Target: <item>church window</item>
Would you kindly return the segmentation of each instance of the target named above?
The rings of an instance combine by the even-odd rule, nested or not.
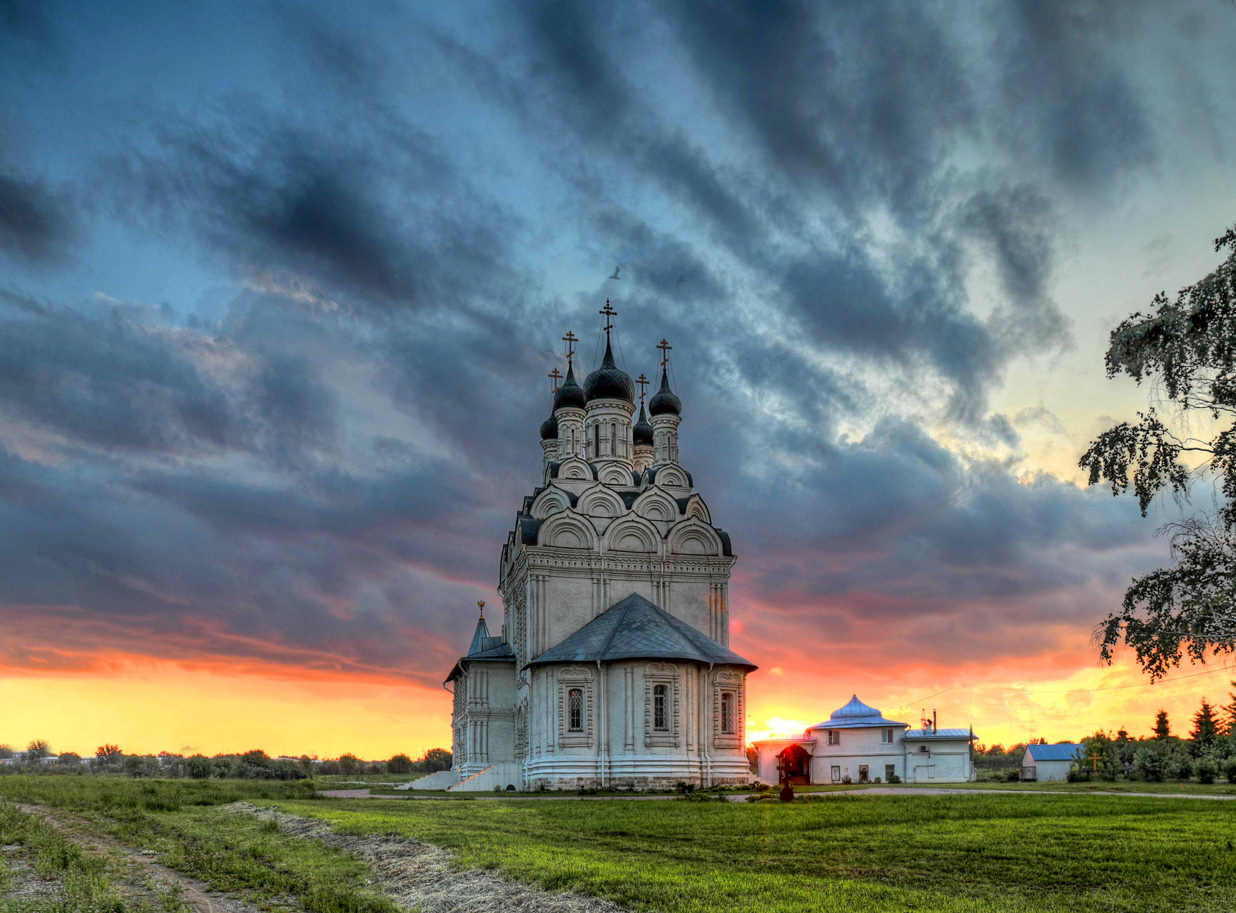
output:
[[[859,765],[859,782],[862,783],[868,782],[869,778],[869,770],[868,765]]]
[[[568,691],[568,729],[572,732],[583,732],[583,689],[573,688]]]
[[[827,730],[827,744],[831,746],[836,746],[840,744],[840,732],[837,730]]]
[[[600,456],[600,436],[601,432],[599,424],[594,424],[593,458],[595,459]]]
[[[662,684],[654,686],[653,693],[653,728],[658,731],[668,731],[668,687]]]
[[[736,732],[734,707],[734,693],[724,692],[721,695],[721,730],[722,734],[731,735]]]
[[[882,744],[892,744],[894,740],[893,735],[893,729],[890,728],[882,730]]]
[[[894,764],[885,764],[885,782],[893,782],[894,777],[896,776],[896,769]]]
[[[617,444],[618,440],[617,435],[617,423],[610,425],[611,431],[610,453],[615,456],[618,455],[618,451]]]
[[[831,768],[831,779],[833,783],[841,783],[841,768],[837,765],[833,765]]]

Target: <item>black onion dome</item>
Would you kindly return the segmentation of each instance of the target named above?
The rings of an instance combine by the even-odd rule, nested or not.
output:
[[[540,427],[540,436],[542,440],[556,440],[558,437],[558,423],[556,418],[551,413],[550,417],[543,422]]]
[[[635,398],[634,383],[629,375],[616,366],[608,338],[607,345],[602,365],[586,377],[584,391],[588,402],[599,399],[617,399],[633,404]]]
[[[653,446],[653,429],[647,418],[643,404],[641,403],[640,411],[638,420],[633,427],[633,445],[636,446],[644,445],[649,446]]]
[[[681,415],[681,400],[670,390],[667,372],[664,366],[660,390],[649,400],[649,411],[653,416],[665,414]]]
[[[582,409],[586,408],[586,398],[583,390],[576,382],[573,371],[573,365],[569,364],[567,375],[563,384],[555,393],[553,403],[554,411],[566,407],[573,407]]]

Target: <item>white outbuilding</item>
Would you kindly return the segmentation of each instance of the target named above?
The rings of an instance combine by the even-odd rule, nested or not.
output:
[[[1021,780],[1043,782],[1066,780],[1069,772],[1082,756],[1084,746],[1076,743],[1058,743],[1053,745],[1035,744],[1028,745],[1021,764]]]
[[[931,722],[918,729],[910,729],[907,723],[885,719],[879,710],[863,703],[854,695],[846,705],[833,712],[828,720],[808,728],[802,736],[761,740],[752,744],[757,751],[759,778],[771,783],[782,782],[783,778],[795,785],[904,781],[910,783],[968,782],[975,778],[970,745],[976,738],[971,729],[937,729]]]

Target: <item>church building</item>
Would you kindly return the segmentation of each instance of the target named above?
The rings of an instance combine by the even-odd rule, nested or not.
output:
[[[646,377],[634,380],[615,363],[611,342],[613,309],[606,302],[604,359],[579,385],[574,369],[574,334],[567,333],[566,378],[555,368],[552,412],[539,429],[543,454],[541,482],[523,499],[500,555],[498,587],[504,610],[500,633],[492,635],[483,613],[467,651],[449,673],[445,684],[453,693],[453,769],[415,782],[414,787],[465,790],[614,787],[665,788],[682,781],[702,787],[751,783],[745,748],[745,679],[757,667],[729,649],[729,577],[735,560],[728,534],[716,525],[688,470],[680,462],[678,436],[683,406],[669,384],[669,343],[661,340],[660,387],[645,403]]]

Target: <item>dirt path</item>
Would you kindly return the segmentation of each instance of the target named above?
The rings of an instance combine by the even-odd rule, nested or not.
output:
[[[107,857],[112,863],[120,861],[118,888],[128,897],[151,898],[150,881],[162,891],[176,891],[183,905],[192,913],[263,913],[258,906],[237,898],[211,891],[203,884],[154,861],[146,851],[136,849],[108,835],[97,833],[84,821],[59,810],[36,805],[18,803],[18,807],[24,812],[40,817],[74,843]]]
[[[609,901],[569,892],[551,892],[536,886],[508,879],[491,870],[463,870],[454,865],[454,854],[444,848],[414,840],[372,835],[364,836],[338,832],[322,820],[297,816],[239,801],[225,808],[277,823],[283,833],[299,838],[313,839],[356,856],[369,865],[374,873],[374,885],[403,909],[416,909],[424,913],[590,913],[622,913],[625,909]]]

